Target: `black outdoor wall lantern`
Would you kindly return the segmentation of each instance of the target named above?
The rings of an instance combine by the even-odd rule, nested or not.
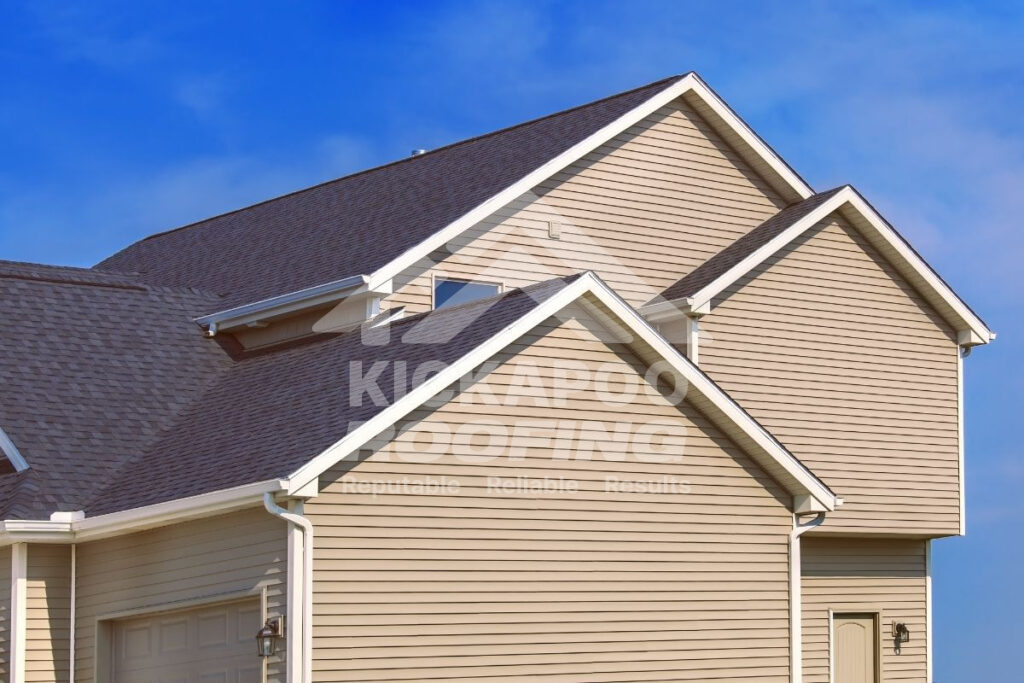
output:
[[[280,620],[268,618],[262,628],[257,632],[256,637],[258,653],[261,658],[267,658],[273,656],[276,652],[278,640],[281,636]]]

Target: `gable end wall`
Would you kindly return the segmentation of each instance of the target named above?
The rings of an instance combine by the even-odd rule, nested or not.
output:
[[[641,306],[681,276],[780,209],[784,202],[681,97],[627,130],[484,221],[430,259],[438,266],[414,268],[396,283],[396,292],[384,303],[385,307],[407,306],[410,313],[428,310],[431,304],[431,275],[501,281],[509,289],[585,270],[594,270],[633,306]],[[560,224],[561,238],[549,238],[548,222]]]
[[[468,394],[494,392],[503,405],[463,404],[458,397],[434,411],[420,410],[403,426],[458,425],[482,418],[509,425],[525,420],[675,420],[666,441],[682,454],[681,462],[645,463],[628,456],[620,462],[557,457],[555,447],[539,433],[511,441],[525,450],[522,460],[510,460],[507,449],[491,462],[466,463],[470,446],[456,442],[430,462],[407,462],[413,443],[402,436],[387,449],[363,452],[355,467],[338,467],[321,478],[322,493],[304,507],[316,528],[314,667],[322,681],[426,680],[477,681],[500,675],[540,683],[573,680],[733,680],[746,677],[781,683],[788,678],[788,496],[732,443],[684,402],[682,411],[658,396],[609,409],[588,390],[570,398],[565,406],[539,406],[531,397],[554,392],[552,363],[571,360],[595,368],[606,362],[633,377],[645,369],[636,357],[587,336],[571,323],[551,321],[501,354],[502,363]],[[488,477],[577,480],[580,491],[543,494],[487,490]],[[360,492],[353,486],[428,480],[457,480],[459,489],[436,494]],[[605,490],[609,474],[622,480],[683,479],[690,492],[632,493]],[[516,368],[535,363],[543,387],[517,385]],[[578,455],[582,432],[560,440],[557,447]]]
[[[701,322],[700,355],[702,368],[846,501],[828,520],[821,531],[938,536],[959,533],[958,350],[954,332],[882,257],[845,220],[829,217],[724,293]]]

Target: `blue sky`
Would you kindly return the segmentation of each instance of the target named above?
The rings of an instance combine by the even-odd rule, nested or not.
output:
[[[1016,3],[574,2],[215,3],[4,3],[0,15],[0,258],[87,266],[140,237],[339,175],[603,96],[694,68],[817,189],[852,181],[999,332],[999,341],[967,359],[968,537],[935,543],[936,682],[1018,679],[1024,660],[1024,584],[1019,579],[1024,560],[1024,470],[1016,430],[1024,405],[1022,271],[1024,261],[1024,7]]]

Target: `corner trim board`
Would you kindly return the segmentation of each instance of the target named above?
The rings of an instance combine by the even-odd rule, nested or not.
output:
[[[932,562],[931,539],[927,539],[925,544],[926,620],[926,683],[933,683],[933,623],[932,600]]]
[[[24,683],[26,670],[27,622],[27,567],[28,543],[15,543],[12,548],[11,557],[11,578],[10,595],[11,629],[10,638],[9,665],[10,683]]]

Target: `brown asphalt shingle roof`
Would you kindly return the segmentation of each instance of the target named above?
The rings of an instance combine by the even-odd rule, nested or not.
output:
[[[675,76],[605,99],[296,192],[137,242],[95,266],[99,270],[136,273],[139,281],[163,286],[194,287],[226,296],[219,310],[376,270],[582,140],[684,77]]]

